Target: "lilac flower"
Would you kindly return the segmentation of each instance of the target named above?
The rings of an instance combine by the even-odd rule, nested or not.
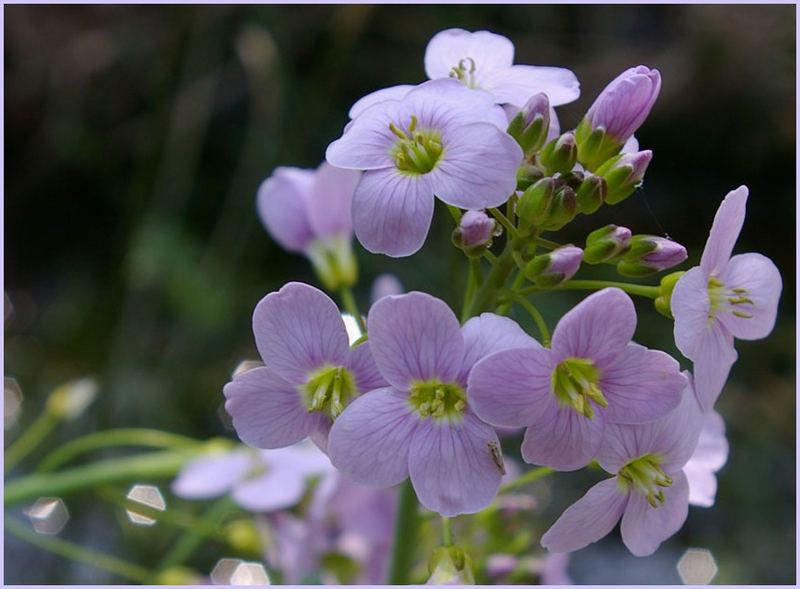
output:
[[[278,448],[293,444],[308,436],[325,451],[330,424],[352,399],[365,392],[386,384],[375,366],[368,341],[352,349],[348,346],[348,336],[339,311],[331,299],[317,289],[303,283],[291,282],[276,292],[270,293],[259,302],[254,312],[253,325],[257,348],[265,366],[241,373],[225,386],[226,409],[233,419],[233,424],[240,438],[248,445],[260,448]]]
[[[704,421],[696,449],[683,469],[689,483],[689,504],[708,508],[714,505],[717,487],[717,482],[715,473],[723,467],[727,461],[729,448],[725,432],[725,425],[723,419],[717,412],[712,410],[704,415]]]
[[[587,112],[586,118],[593,129],[602,127],[608,136],[612,137],[621,145],[625,143],[643,123],[649,114],[660,92],[661,80],[660,71],[640,65],[626,70],[609,83],[596,99]]]
[[[172,484],[172,491],[178,496],[188,499],[207,499],[229,493],[236,502],[245,509],[258,512],[273,511],[287,508],[297,504],[305,493],[307,479],[330,473],[333,469],[328,458],[313,445],[302,443],[297,445],[279,449],[256,451],[242,448],[218,454],[200,457],[186,464]]]
[[[694,451],[703,421],[701,410],[689,386],[683,393],[680,405],[670,413],[656,422],[640,425],[609,425],[598,455],[599,464],[608,472],[617,475],[595,485],[580,499],[566,510],[541,539],[542,545],[552,551],[559,553],[578,550],[606,536],[621,518],[622,541],[635,556],[646,556],[652,554],[662,542],[681,528],[688,514],[689,490],[686,476],[682,469]]]
[[[567,104],[577,99],[580,93],[580,85],[573,72],[564,68],[522,65],[513,65],[514,55],[514,44],[507,38],[488,31],[471,32],[460,29],[447,29],[436,34],[427,45],[425,56],[425,70],[429,79],[454,78],[468,88],[485,90],[492,94],[496,103],[513,105],[519,108],[534,94],[543,93],[547,95],[552,106]],[[350,117],[354,118],[371,106],[382,101],[402,99],[414,86],[408,85],[398,85],[371,93],[354,104],[350,111]]]
[[[521,454],[527,462],[547,465],[558,470],[574,470],[584,466],[596,455],[608,424],[637,424],[656,420],[676,407],[686,380],[680,373],[678,363],[664,352],[652,350],[631,342],[636,324],[636,315],[632,301],[620,289],[608,288],[591,295],[566,314],[555,329],[551,348],[512,349],[498,352],[477,363],[469,376],[468,397],[477,415],[490,424],[508,426],[527,426]]]
[[[618,272],[623,275],[636,277],[650,275],[668,269],[681,263],[686,260],[687,256],[686,248],[680,244],[670,239],[651,235],[636,235],[630,241],[630,248],[623,258],[617,265]]]
[[[506,201],[516,188],[516,172],[524,157],[517,143],[501,129],[505,129],[505,115],[499,107],[494,107],[490,94],[467,90],[455,80],[436,80],[419,85],[401,100],[388,100],[375,105],[358,116],[339,139],[330,144],[325,155],[330,163],[339,167],[366,170],[353,195],[353,225],[358,239],[369,251],[397,257],[411,255],[422,246],[432,220],[435,195],[448,204],[467,209],[476,209],[498,206]]]
[[[712,408],[722,389],[737,355],[733,342],[734,337],[747,340],[759,339],[767,336],[774,326],[782,284],[780,273],[771,260],[757,253],[740,254],[730,257],[744,221],[748,189],[742,186],[727,195],[717,211],[699,266],[691,269],[682,276],[675,287],[671,300],[671,309],[675,319],[674,335],[678,350],[694,363],[695,385],[701,407],[707,412]]]
[[[351,247],[352,234],[351,215],[351,197],[362,174],[352,170],[342,169],[323,163],[315,170],[279,166],[259,187],[257,199],[258,212],[268,232],[287,251],[304,254],[309,258],[325,285],[334,290],[345,284],[353,284],[356,279],[356,266]]]
[[[495,430],[475,416],[465,391],[469,371],[478,360],[495,351],[510,348],[541,347],[512,320],[489,313],[471,319],[462,327],[449,307],[442,301],[423,293],[413,293],[382,298],[373,305],[368,318],[369,336],[378,369],[390,385],[357,398],[335,422],[330,434],[329,454],[334,465],[358,482],[378,486],[393,486],[409,476],[420,501],[427,508],[447,516],[476,512],[487,506],[495,495],[505,469]]]

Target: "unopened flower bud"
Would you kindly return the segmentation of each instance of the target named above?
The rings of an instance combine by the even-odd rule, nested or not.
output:
[[[356,283],[358,271],[356,259],[352,250],[352,240],[348,237],[333,237],[326,240],[316,240],[307,247],[306,253],[317,275],[327,290],[337,291],[343,287],[350,287]]]
[[[239,552],[251,553],[256,554],[262,550],[263,546],[262,540],[258,530],[252,520],[248,519],[238,519],[226,525],[224,529],[224,535],[229,546]]]
[[[542,147],[547,137],[550,124],[550,106],[548,97],[543,93],[533,95],[511,121],[507,131],[518,143],[527,157],[531,155]]]
[[[612,261],[627,251],[630,244],[631,236],[631,231],[627,228],[611,224],[594,231],[587,236],[583,259],[586,263],[593,264],[597,264]]]
[[[525,164],[518,169],[517,174],[517,189],[523,191],[542,178],[544,175],[543,171],[538,166],[531,164]]]
[[[601,206],[605,199],[607,192],[607,185],[605,179],[599,176],[590,174],[586,176],[578,188],[576,194],[579,210],[585,214],[592,214]]]
[[[644,235],[637,235],[632,238],[629,251],[617,265],[618,272],[623,275],[633,277],[645,276],[659,272],[672,267],[684,261],[687,257],[686,249],[681,245],[669,239],[656,236]]]
[[[493,237],[498,234],[498,225],[496,221],[486,215],[483,211],[473,210],[469,210],[462,215],[459,225],[454,231],[452,236],[454,244],[464,250],[467,255],[474,256],[480,256],[485,249],[491,246]]]
[[[446,547],[442,546],[434,550],[428,565],[431,575],[426,584],[431,585],[443,585],[454,584],[459,585],[475,583],[471,559],[467,553],[459,547],[455,546]]]
[[[551,141],[544,146],[539,156],[540,161],[550,174],[557,173],[565,174],[571,171],[577,160],[578,152],[574,133],[568,132]]]
[[[555,184],[553,178],[547,177],[541,179],[524,191],[519,200],[516,207],[516,213],[520,220],[520,224],[524,227],[539,226],[545,222],[548,218],[553,204]]]
[[[626,70],[611,82],[600,94],[590,108],[576,130],[579,153],[579,160],[587,169],[594,170],[600,166],[608,159],[618,153],[624,144],[642,124],[649,114],[659,94],[661,83],[660,73],[645,66],[638,66]]]
[[[548,253],[536,256],[525,266],[524,275],[530,280],[543,287],[551,287],[560,284],[573,277],[579,269],[583,255],[582,249],[572,245],[568,245],[557,248]]]
[[[560,229],[565,225],[574,219],[577,213],[577,198],[574,190],[569,186],[565,186],[557,192],[553,199],[553,203],[547,220],[542,226],[543,229],[552,231]]]
[[[47,411],[60,419],[73,420],[81,416],[89,405],[95,400],[98,390],[98,383],[92,378],[85,378],[67,383],[60,386],[52,392],[47,401]]]
[[[686,273],[683,271],[678,271],[667,275],[662,278],[660,284],[660,294],[654,301],[654,305],[657,311],[666,317],[670,319],[674,318],[671,311],[671,299],[672,293],[678,281]]]
[[[622,201],[633,193],[641,184],[652,157],[652,151],[647,150],[638,152],[622,154],[608,161],[597,170],[597,174],[605,179],[607,186],[605,202],[613,205]]]

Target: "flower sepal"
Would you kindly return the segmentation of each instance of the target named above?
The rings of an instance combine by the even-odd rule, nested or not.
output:
[[[654,305],[657,311],[669,319],[674,319],[671,309],[671,300],[672,294],[677,283],[686,271],[677,271],[663,277],[660,282],[659,296],[654,301]]]
[[[507,133],[515,139],[522,149],[527,159],[543,146],[546,140],[550,126],[550,105],[547,96],[542,92],[531,97],[522,109],[512,119],[507,129]]]
[[[316,273],[326,290],[335,292],[345,287],[351,287],[357,282],[358,272],[357,261],[353,252],[351,239],[336,237],[326,240],[314,240],[307,249],[307,254]]]
[[[564,174],[569,173],[574,167],[578,157],[578,152],[575,135],[570,132],[563,134],[547,143],[542,149],[538,157],[539,161],[549,174],[553,174],[557,173]]]
[[[475,584],[472,559],[465,550],[457,546],[442,546],[435,549],[429,562],[428,568],[431,575],[426,584],[432,585],[453,584]]]
[[[655,274],[681,263],[687,258],[686,248],[676,242],[669,239],[650,235],[636,235],[631,238],[630,248],[623,258],[617,265],[617,271],[624,276],[633,277],[641,277]]]
[[[630,247],[631,233],[630,229],[612,224],[611,224],[591,232],[587,237],[583,260],[587,263],[592,264],[608,263],[616,261],[619,257],[626,253]]]
[[[578,155],[577,159],[585,169],[595,172],[609,160],[618,154],[624,145],[619,141],[608,135],[603,127],[592,128],[591,122],[585,117],[575,129],[575,137]]]

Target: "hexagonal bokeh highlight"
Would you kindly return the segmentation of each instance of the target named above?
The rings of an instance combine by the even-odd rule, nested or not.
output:
[[[677,564],[678,573],[685,585],[702,585],[709,584],[717,574],[718,568],[714,557],[709,549],[695,548],[688,548]]]
[[[151,485],[136,484],[132,487],[126,497],[132,501],[138,503],[155,510],[162,511],[166,511],[166,503],[158,487]],[[126,510],[127,515],[131,522],[138,525],[151,526],[157,523],[155,519],[141,513],[136,512],[134,507]]]
[[[60,498],[48,497],[41,497],[26,512],[35,531],[40,534],[53,535],[58,534],[65,526],[69,518],[69,513],[64,503]]]
[[[216,564],[210,574],[210,577],[213,584],[218,585],[229,585],[232,576],[237,569],[244,561],[240,559],[222,558]]]
[[[236,568],[230,578],[230,584],[235,586],[250,585],[267,585],[272,584],[264,566],[257,562],[241,562]]]

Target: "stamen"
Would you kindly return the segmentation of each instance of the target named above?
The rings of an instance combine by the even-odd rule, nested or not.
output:
[[[608,408],[608,403],[599,387],[600,370],[595,367],[593,362],[587,359],[570,357],[559,363],[552,375],[552,389],[560,403],[570,406],[576,411],[589,419],[594,417],[594,405],[603,408]]]
[[[409,402],[421,417],[431,417],[437,419],[460,419],[466,407],[466,393],[460,386],[454,383],[443,383],[434,379],[429,381],[418,381],[411,384]]]
[[[647,454],[626,463],[618,472],[620,484],[625,490],[632,489],[643,494],[652,507],[656,508],[665,503],[665,496],[662,489],[670,487],[674,480],[659,466],[662,461],[661,456],[654,454]]]
[[[310,374],[305,384],[300,387],[300,393],[308,412],[321,412],[334,419],[343,412],[349,401],[358,393],[353,376],[345,367],[326,365]]]
[[[727,289],[724,283],[715,277],[711,276],[708,281],[709,305],[708,319],[711,321],[720,313],[730,313],[739,318],[749,319],[753,317],[752,311],[755,306],[755,302],[747,296],[748,292],[746,288],[739,287]],[[740,307],[748,305],[751,307],[744,310]]]
[[[432,171],[443,154],[443,147],[439,133],[433,130],[418,128],[419,122],[416,116],[412,115],[408,127],[408,134],[392,123],[388,124],[390,129],[399,139],[392,148],[391,153],[397,168],[402,171],[413,174],[424,174]]]

